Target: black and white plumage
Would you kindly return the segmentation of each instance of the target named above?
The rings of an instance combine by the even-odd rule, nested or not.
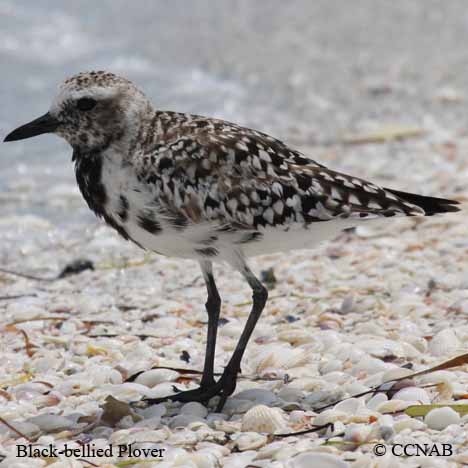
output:
[[[235,388],[236,377],[247,342],[266,301],[267,292],[247,266],[245,259],[249,256],[301,248],[309,248],[343,230],[368,220],[397,216],[421,216],[458,210],[456,201],[416,195],[379,187],[370,182],[330,170],[269,135],[224,121],[193,115],[155,110],[147,98],[130,81],[107,72],[89,72],[76,75],[64,82],[48,113],[8,135],[5,141],[15,140],[51,131],[66,139],[72,147],[78,185],[90,208],[123,236],[144,248],[164,255],[195,259],[200,262],[208,290],[207,308],[209,315],[207,354],[201,388],[197,391],[185,392],[172,397],[183,401],[194,399],[206,400],[215,395],[221,395],[220,407]],[[235,352],[219,382],[213,379],[213,360],[220,300],[212,274],[212,261],[226,261],[243,274],[254,291],[253,309]]]

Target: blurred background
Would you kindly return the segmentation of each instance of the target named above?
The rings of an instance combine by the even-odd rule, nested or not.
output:
[[[58,84],[66,77],[83,70],[106,69],[133,79],[159,108],[219,117],[271,133],[336,169],[345,170],[402,189],[451,195],[462,190],[466,169],[455,139],[463,139],[467,134],[468,60],[468,6],[465,0],[440,1],[436,0],[357,0],[352,2],[336,0],[253,1],[249,0],[199,0],[190,3],[183,0],[134,1],[112,0],[63,2],[58,0],[1,0],[0,5],[0,63],[2,75],[0,125],[2,139],[11,129],[46,112]],[[41,137],[1,146],[0,169],[0,215],[35,214],[57,225],[81,222],[96,223],[78,192],[70,159],[72,149],[54,135]],[[400,130],[389,136],[384,133],[397,126]],[[368,132],[377,132],[370,141],[365,141]],[[432,181],[434,170],[438,171],[437,183]]]

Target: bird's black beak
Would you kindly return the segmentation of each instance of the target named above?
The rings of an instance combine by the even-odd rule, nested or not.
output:
[[[24,139],[36,136],[41,134],[53,132],[57,128],[59,124],[58,120],[53,117],[50,113],[47,113],[42,116],[16,129],[10,133],[5,137],[4,142],[15,141]]]

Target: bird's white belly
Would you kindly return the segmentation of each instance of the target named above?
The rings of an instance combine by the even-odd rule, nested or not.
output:
[[[145,249],[167,256],[195,259],[208,259],[216,261],[230,260],[235,252],[247,257],[313,247],[322,241],[336,237],[340,231],[356,224],[354,219],[339,219],[309,224],[307,228],[298,223],[287,226],[259,228],[259,235],[246,243],[245,239],[249,233],[245,231],[225,231],[219,229],[221,223],[214,221],[207,221],[188,225],[182,228],[177,228],[161,215],[157,200],[151,187],[138,181],[131,167],[125,168],[114,156],[104,159],[102,179],[108,198],[106,211],[125,231],[132,240]],[[151,231],[142,227],[139,218],[145,211],[153,215],[160,229]],[[125,216],[121,217],[122,205],[122,196],[128,205]],[[207,251],[214,255],[206,255]]]

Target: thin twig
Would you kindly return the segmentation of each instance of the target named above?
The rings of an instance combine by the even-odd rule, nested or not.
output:
[[[94,467],[100,468],[98,467],[102,465],[98,465],[90,461],[80,458],[78,458],[77,461],[83,462],[88,464]]]
[[[31,294],[23,294],[8,296],[0,296],[0,300],[6,300],[17,299],[25,297],[37,297],[37,294],[33,293]]]
[[[22,433],[9,423],[1,417],[0,418],[0,422],[2,423],[12,431],[18,435],[19,436],[27,440],[28,442],[33,443],[34,441],[30,438],[24,434]]]
[[[274,437],[279,437],[283,438],[285,437],[296,436],[310,433],[317,432],[328,427],[332,427],[334,425],[331,423],[327,423],[325,424],[313,427],[313,428],[300,431],[296,432],[280,434],[273,434]]]
[[[19,324],[30,322],[39,321],[64,321],[68,319],[68,317],[36,317],[34,318],[17,320],[6,325],[9,326],[15,326]]]
[[[57,277],[40,277],[33,275],[14,271],[2,268],[0,268],[0,273],[10,274],[11,275],[33,280],[42,281],[54,281],[58,279]]]

